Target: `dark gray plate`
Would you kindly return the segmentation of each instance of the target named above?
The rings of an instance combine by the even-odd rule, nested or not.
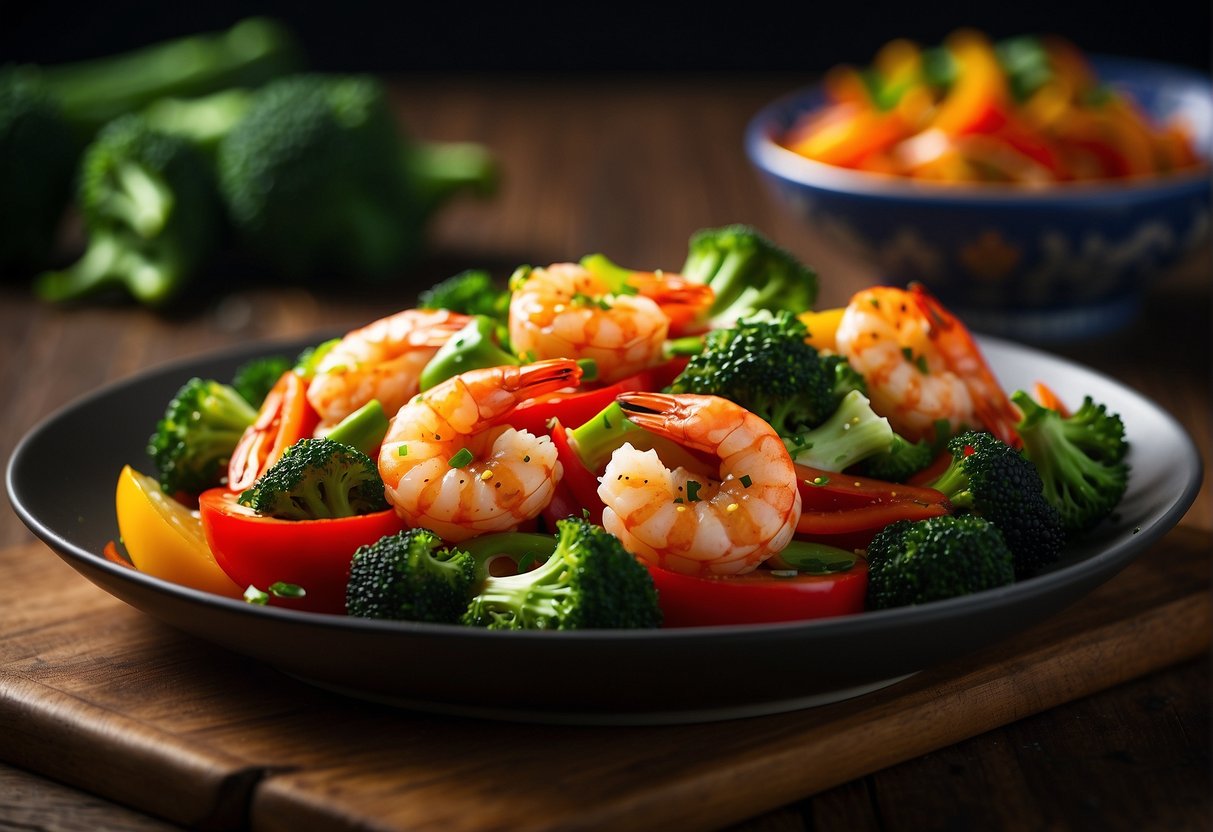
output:
[[[1049,572],[1008,587],[926,605],[811,622],[635,632],[615,631],[502,633],[445,626],[361,620],[255,606],[194,591],[108,563],[100,554],[104,544],[117,537],[113,498],[118,473],[125,463],[150,472],[144,443],[169,398],[190,375],[226,379],[247,357],[279,351],[280,345],[257,345],[156,368],[91,394],[49,417],[21,441],[7,467],[7,487],[17,515],[71,566],[112,595],[184,631],[274,665],[289,674],[349,694],[424,710],[512,720],[582,723],[665,723],[707,721],[795,710],[864,693],[1012,634],[1065,607],[1109,578],[1178,523],[1198,492],[1203,464],[1189,436],[1169,415],[1135,392],[1089,369],[1007,342],[983,338],[982,345],[1001,381],[1011,390],[1042,379],[1071,399],[1088,393],[1123,416],[1132,445],[1130,486],[1116,519],[1067,552],[1062,562]],[[73,459],[70,471],[58,463]]]

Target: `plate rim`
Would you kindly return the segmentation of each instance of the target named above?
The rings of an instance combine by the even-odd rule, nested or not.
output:
[[[926,604],[863,612],[830,618],[798,621],[634,630],[530,631],[502,632],[440,624],[369,619],[248,604],[163,580],[105,560],[101,555],[73,543],[36,515],[20,498],[18,471],[39,437],[59,421],[97,401],[155,376],[168,375],[186,368],[308,345],[318,336],[253,341],[154,364],[86,392],[49,413],[20,437],[5,467],[5,489],[12,508],[25,525],[59,555],[182,601],[210,606],[257,619],[267,616],[282,622],[382,634],[396,633],[439,638],[556,639],[581,644],[599,642],[714,640],[724,636],[745,640],[814,633],[820,638],[866,634],[875,629],[909,623],[919,627],[963,614],[972,608],[1008,605],[1041,593],[1050,586],[1061,588],[1101,573],[1108,563],[1107,579],[1174,528],[1194,502],[1202,484],[1204,461],[1189,432],[1170,412],[1131,387],[1100,371],[1065,357],[1009,340],[986,335],[974,335],[983,350],[990,346],[1029,358],[1044,359],[1086,374],[1133,396],[1167,423],[1189,464],[1175,499],[1151,526],[1107,543],[1106,547],[1074,563],[998,588]]]

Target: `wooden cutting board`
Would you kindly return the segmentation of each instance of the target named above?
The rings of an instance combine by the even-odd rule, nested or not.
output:
[[[0,759],[171,821],[199,828],[278,830],[331,828],[426,829],[714,828],[744,819],[902,761],[1178,662],[1208,653],[1213,625],[1210,598],[1210,535],[1180,527],[1115,578],[1068,610],[1009,641],[858,699],[790,714],[703,725],[633,728],[577,728],[504,724],[417,714],[340,698],[171,629],[102,593],[38,543],[0,552]]]

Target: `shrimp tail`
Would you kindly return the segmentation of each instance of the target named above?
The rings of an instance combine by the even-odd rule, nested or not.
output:
[[[532,398],[567,387],[579,385],[583,372],[581,366],[573,359],[550,359],[516,367],[506,366],[500,368],[502,375],[502,388],[523,393],[523,398]]]
[[[1016,428],[1021,415],[997,380],[968,329],[933,296],[922,283],[912,282],[907,288],[915,303],[928,322],[930,339],[939,345],[948,365],[968,386],[974,402],[974,411],[987,429],[1006,444],[1017,448],[1023,445]]]
[[[715,299],[715,291],[706,284],[694,282],[680,275],[633,272],[628,279],[628,285],[637,290],[638,294],[656,302],[664,315],[670,320],[670,335],[674,338],[708,329],[710,309]]]
[[[683,424],[693,416],[694,406],[687,403],[686,398],[680,399],[668,394],[645,391],[621,392],[616,399],[621,408],[632,422],[645,429],[653,432],[669,435],[673,426]]]

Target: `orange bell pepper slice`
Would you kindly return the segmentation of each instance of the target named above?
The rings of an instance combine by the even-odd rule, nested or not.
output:
[[[278,460],[286,449],[299,440],[312,436],[320,418],[306,399],[306,383],[302,376],[292,370],[283,374],[264,400],[256,420],[244,433],[230,458],[228,476],[228,490],[239,492],[251,487],[260,475]]]

